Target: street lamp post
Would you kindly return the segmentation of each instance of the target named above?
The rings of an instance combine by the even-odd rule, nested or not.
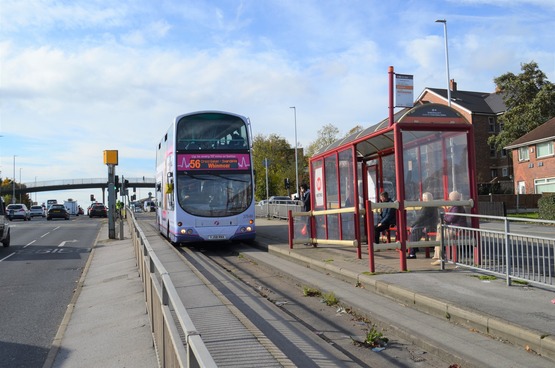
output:
[[[443,20],[439,19],[434,22],[441,23],[443,23],[444,27],[444,31],[445,51],[446,66],[447,84],[447,92],[448,106],[451,106],[451,98],[450,81],[449,66],[448,45],[447,26],[447,22],[444,18]]]
[[[16,155],[13,155],[13,180],[12,184],[13,188],[12,197],[12,204],[15,203],[15,178],[16,180],[15,173],[15,161]]]
[[[19,183],[21,189],[21,182],[22,184],[21,175],[22,169],[20,166],[19,173]],[[19,203],[22,203],[22,199],[21,190],[20,192],[19,199]]]
[[[293,107],[289,107],[294,110],[294,117],[295,145],[295,165],[296,185],[296,189],[297,197],[300,198],[299,185],[298,164],[298,151],[297,130],[296,108],[294,105]]]

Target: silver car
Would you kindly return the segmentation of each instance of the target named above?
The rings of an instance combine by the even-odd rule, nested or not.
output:
[[[38,205],[33,205],[35,206],[31,206],[30,211],[30,216],[33,217],[45,217],[45,212],[42,206]]]
[[[25,204],[11,204],[7,206],[6,211],[10,220],[10,221],[14,219],[21,219],[25,221],[30,221],[31,219],[30,212]]]

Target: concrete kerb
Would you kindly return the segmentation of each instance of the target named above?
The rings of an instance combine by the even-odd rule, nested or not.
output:
[[[550,359],[555,359],[555,336],[544,336],[541,332],[528,329],[523,326],[517,326],[508,321],[487,315],[481,312],[459,307],[442,300],[417,293],[390,283],[374,279],[365,273],[359,273],[339,267],[321,260],[316,260],[277,246],[268,245],[268,252],[288,257],[308,265],[312,268],[322,270],[331,273],[344,280],[359,285],[364,285],[379,294],[403,303],[415,309],[423,312],[497,338],[504,339],[516,345],[521,346],[528,350],[530,349]]]

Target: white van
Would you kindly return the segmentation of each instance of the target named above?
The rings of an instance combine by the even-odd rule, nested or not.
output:
[[[147,201],[149,200],[145,201],[143,206],[144,212],[155,212],[156,210],[156,206],[154,201]]]

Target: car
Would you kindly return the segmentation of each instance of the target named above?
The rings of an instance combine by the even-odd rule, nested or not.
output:
[[[70,214],[69,213],[63,204],[53,204],[48,211],[47,216],[46,215],[47,220],[51,220],[55,218],[61,218],[67,220],[71,219],[70,218]]]
[[[3,245],[5,247],[9,247],[10,245],[10,225],[8,220],[6,208],[1,196],[0,197],[0,241]]]
[[[146,200],[143,205],[144,209],[144,212],[155,212],[156,210],[156,206],[154,201]]]
[[[10,220],[17,219],[21,219],[24,221],[30,221],[31,219],[30,213],[26,205],[24,204],[11,204],[7,206],[6,210],[8,214]]]
[[[89,212],[89,216],[90,218],[95,217],[102,217],[106,218],[107,216],[107,209],[105,205],[101,203],[94,203],[90,208]]]
[[[33,217],[38,217],[36,216],[42,217],[46,217],[45,212],[43,207],[39,205],[32,205],[30,209],[30,216]]]
[[[291,198],[287,196],[272,196],[268,199],[268,203],[271,204],[280,204],[293,205],[297,204],[297,201],[295,201],[291,200]]]

